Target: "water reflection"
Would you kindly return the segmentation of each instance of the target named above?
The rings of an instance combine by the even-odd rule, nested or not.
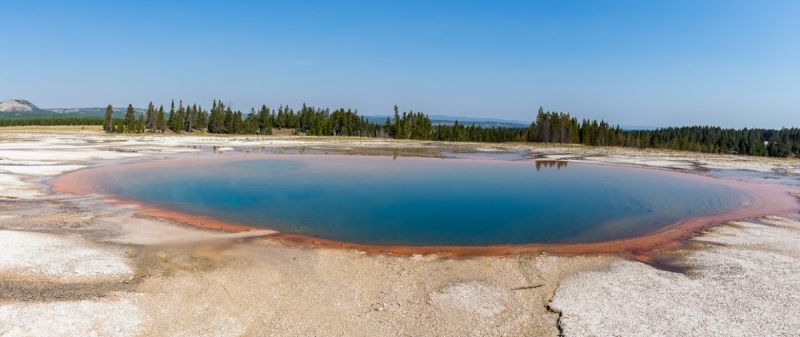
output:
[[[535,162],[536,170],[538,171],[543,167],[547,168],[551,168],[555,167],[560,170],[562,167],[566,169],[568,162],[566,161],[561,161],[545,160],[541,160]]]

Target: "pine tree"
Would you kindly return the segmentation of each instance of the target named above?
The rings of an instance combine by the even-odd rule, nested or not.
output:
[[[239,134],[243,133],[244,130],[243,125],[243,116],[241,111],[237,110],[233,115],[233,133],[235,134]]]
[[[180,133],[183,131],[184,127],[184,122],[185,110],[182,104],[182,99],[179,104],[179,107],[176,113],[174,118],[172,118],[172,131],[176,133]]]
[[[159,108],[157,117],[156,122],[156,129],[160,132],[165,132],[167,124],[166,118],[165,117],[165,113],[163,105],[162,104]]]
[[[104,131],[110,133],[114,131],[113,128],[113,114],[114,110],[112,106],[113,105],[108,105],[105,113],[104,126]]]
[[[527,131],[527,135],[526,140],[529,142],[534,142],[538,141],[538,128],[535,121],[530,124],[530,125]]]
[[[387,115],[387,118],[385,123],[383,126],[383,131],[386,137],[392,137],[393,126],[392,125],[389,117]]]
[[[137,120],[136,132],[140,133],[144,133],[145,131],[145,122],[144,113],[140,113],[138,121]]]
[[[222,111],[223,107],[223,103],[221,102],[217,103],[216,100],[212,103],[212,107],[208,123],[208,131],[211,133],[222,133],[224,130],[224,116]]]
[[[133,128],[135,127],[135,113],[131,103],[129,105],[126,112],[124,121],[126,132],[133,132]]]
[[[203,110],[201,106],[198,106],[198,113],[197,120],[196,125],[197,123],[197,129],[202,131],[203,129],[207,129],[208,127],[208,121],[209,117],[206,111]]]
[[[167,123],[167,126],[169,129],[174,131],[175,127],[175,117],[176,113],[175,109],[174,98],[171,102],[171,106]]]
[[[192,107],[186,109],[190,112],[187,116],[186,121],[187,128],[186,126],[186,131],[188,132],[192,132],[195,127],[196,129],[196,123],[198,112],[197,107],[196,105],[192,105]]]
[[[234,114],[230,106],[228,106],[225,111],[223,117],[224,115],[223,126],[223,132],[225,133],[232,134],[236,132],[236,126],[234,120]]]
[[[157,113],[153,104],[152,101],[148,104],[148,108],[146,114],[145,127],[151,131],[151,132],[155,132],[156,130]]]
[[[402,122],[400,118],[399,111],[398,107],[395,104],[394,109],[394,126],[393,135],[391,135],[395,138],[401,138],[402,136],[402,126],[401,124]]]
[[[267,105],[262,105],[262,107],[258,113],[258,120],[259,134],[264,135],[272,134],[270,119],[270,110],[265,106]]]
[[[412,117],[413,113],[411,110],[407,116],[405,112],[403,114],[403,138],[407,139],[411,138],[413,131],[414,124],[413,126],[414,121]]]

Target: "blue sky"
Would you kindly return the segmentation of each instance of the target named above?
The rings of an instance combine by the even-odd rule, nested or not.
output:
[[[3,16],[0,20],[0,100],[12,98],[28,99],[43,108],[145,105],[150,101],[167,105],[172,98],[209,106],[212,99],[223,99],[242,111],[263,104],[274,107],[280,104],[354,108],[367,115],[387,115],[396,103],[401,109],[446,115],[531,120],[538,107],[626,125],[718,125],[728,127],[800,127],[800,1],[355,1],[342,3],[286,1],[0,1]]]

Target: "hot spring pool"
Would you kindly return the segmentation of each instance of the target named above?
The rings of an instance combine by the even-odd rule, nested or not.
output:
[[[93,170],[90,177],[93,188],[100,192],[178,212],[209,217],[232,223],[345,242],[380,245],[443,246],[471,246],[507,244],[597,242],[643,235],[685,218],[725,213],[742,206],[746,193],[710,179],[671,172],[597,165],[551,162],[374,157],[369,156],[242,154],[194,159],[177,159],[138,163]]]

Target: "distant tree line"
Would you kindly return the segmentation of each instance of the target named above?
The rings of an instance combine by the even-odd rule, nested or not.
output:
[[[102,125],[106,132],[119,133],[178,133],[205,132],[217,134],[238,134],[271,135],[274,129],[287,129],[298,135],[367,137],[421,140],[468,142],[534,142],[661,149],[714,153],[780,157],[794,157],[800,155],[800,128],[768,129],[725,129],[707,126],[674,127],[651,130],[623,130],[602,120],[579,120],[567,113],[545,111],[540,107],[535,118],[528,128],[485,127],[461,124],[457,121],[451,125],[433,124],[428,116],[421,112],[402,112],[395,106],[393,115],[382,124],[372,122],[350,109],[329,110],[304,105],[296,111],[286,105],[272,110],[264,105],[258,110],[252,109],[246,114],[232,108],[221,101],[214,100],[209,112],[197,104],[185,105],[180,100],[177,106],[173,100],[167,113],[163,105],[156,108],[151,101],[146,111],[137,116],[132,105],[128,105],[124,118],[113,118],[113,106],[107,106],[105,119],[86,117],[66,118],[0,119],[0,126],[37,125]]]
[[[0,119],[0,127],[17,126],[94,126],[104,125],[104,119],[97,117],[41,117],[39,118],[17,119]]]
[[[245,114],[228,106],[221,101],[214,100],[210,112],[195,104],[184,106],[180,100],[177,109],[173,100],[168,114],[162,105],[157,110],[151,101],[146,111],[136,116],[132,105],[128,106],[124,119],[113,119],[113,106],[107,107],[104,125],[107,132],[118,133],[141,133],[145,132],[164,133],[168,130],[174,133],[206,132],[217,134],[238,134],[271,135],[274,129],[288,129],[298,135],[323,136],[341,136],[453,141],[498,142],[524,141],[526,132],[524,128],[483,127],[474,125],[466,126],[457,122],[452,125],[433,125],[429,117],[421,112],[402,112],[395,106],[393,119],[388,117],[385,124],[374,123],[359,115],[357,111],[341,109],[334,110],[315,108],[304,105],[297,111],[287,106],[281,106],[277,109],[273,110],[264,105],[258,111],[251,109],[249,113]]]
[[[723,129],[719,127],[702,126],[661,128],[654,130],[623,130],[618,126],[611,126],[606,121],[583,120],[579,123],[577,119],[568,114],[544,111],[540,108],[535,119],[527,130],[526,139],[533,142],[572,144],[581,144],[595,146],[620,146],[624,147],[664,149],[710,153],[733,154],[743,154],[756,156],[793,157],[800,155],[800,128],[767,129]]]

